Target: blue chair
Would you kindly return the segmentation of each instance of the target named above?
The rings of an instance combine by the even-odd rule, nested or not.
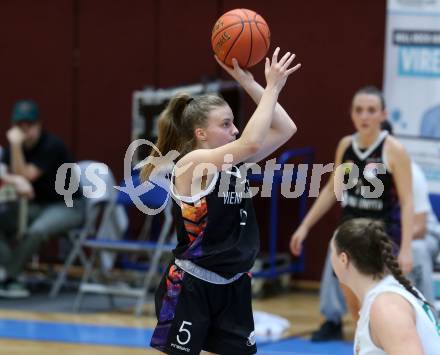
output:
[[[94,293],[112,296],[120,296],[136,298],[136,303],[134,311],[135,315],[142,315],[143,306],[147,300],[149,290],[155,277],[160,274],[160,261],[163,253],[171,252],[174,248],[176,244],[168,241],[172,228],[173,221],[172,217],[171,208],[172,204],[167,191],[156,184],[154,188],[138,196],[143,204],[149,208],[153,209],[157,209],[164,206],[162,213],[163,215],[163,221],[159,235],[157,240],[121,240],[91,239],[85,240],[82,244],[83,248],[91,250],[90,258],[87,261],[84,274],[74,306],[74,309],[78,311],[81,305],[83,297],[86,293]],[[149,262],[140,287],[118,286],[92,280],[92,274],[96,265],[96,259],[102,251],[107,251],[122,255],[132,254],[149,256]],[[132,189],[119,191],[117,199],[117,203],[127,208],[132,208],[136,207],[132,197],[130,196],[141,183],[137,173],[133,171],[132,178],[133,185]],[[152,215],[146,215],[146,224],[151,226]],[[134,268],[140,270],[145,270],[144,266]],[[126,184],[121,184],[121,187],[127,188]]]
[[[91,161],[86,160],[77,162],[81,172],[80,179],[80,187],[81,189],[90,183],[85,174],[86,169],[92,164],[98,164],[109,171],[105,179],[107,193],[98,198],[84,198],[84,217],[83,224],[71,230],[67,234],[71,247],[63,265],[57,276],[55,281],[52,286],[49,296],[52,298],[57,297],[67,279],[68,273],[75,261],[79,261],[80,265],[86,266],[87,258],[82,249],[82,245],[87,238],[96,234],[105,218],[110,214],[114,207],[114,196],[111,190],[115,184],[113,174],[107,165],[101,162]]]
[[[304,147],[296,149],[284,151],[277,159],[276,163],[280,165],[282,169],[275,171],[272,186],[272,191],[270,199],[269,224],[269,229],[268,233],[269,239],[269,245],[267,265],[264,266],[262,270],[255,271],[252,275],[256,278],[271,279],[276,278],[282,275],[288,275],[294,272],[303,272],[305,261],[304,253],[294,262],[286,262],[281,258],[281,265],[278,264],[278,258],[280,255],[277,249],[279,232],[278,231],[279,203],[281,192],[281,185],[284,166],[293,159],[300,158],[303,162],[311,167],[314,161],[314,149],[309,147]],[[298,219],[301,223],[307,212],[307,194],[303,193],[299,198],[299,207],[297,213]],[[264,174],[256,175],[249,176],[250,181],[256,181],[263,182]],[[292,182],[298,178],[303,179],[307,179],[298,175],[298,171],[294,168],[292,176]]]

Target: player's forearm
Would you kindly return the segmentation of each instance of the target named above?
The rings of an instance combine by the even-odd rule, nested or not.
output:
[[[281,133],[286,133],[289,137],[297,131],[297,127],[288,114],[281,105],[277,102],[275,106],[274,114],[273,114],[271,126],[269,127]],[[260,84],[254,80],[249,80],[242,84],[243,88],[257,105],[258,105],[264,92],[264,88]]]
[[[246,81],[240,83],[243,88],[246,92],[257,105],[258,105],[264,92],[264,88],[257,82],[251,78],[247,78]]]
[[[333,184],[329,181],[322,190],[318,197],[314,203],[301,224],[308,229],[314,226],[322,217],[322,216],[326,214],[334,204],[336,202],[336,198],[332,188],[333,188]]]
[[[413,225],[414,217],[413,208],[413,204],[411,199],[407,200],[409,201],[404,201],[401,205],[401,224],[402,234],[401,245],[401,249],[406,251],[411,250],[411,243],[413,239]]]
[[[271,123],[271,119],[278,99],[279,91],[275,88],[270,87],[266,87],[255,111],[249,120],[240,138],[240,140],[244,141],[252,145],[258,145],[262,143],[267,133],[270,128]]]

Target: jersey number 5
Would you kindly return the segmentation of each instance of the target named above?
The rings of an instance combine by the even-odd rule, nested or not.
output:
[[[185,340],[181,340],[180,335],[177,335],[177,340],[180,345],[185,345],[189,342],[191,338],[191,334],[189,330],[187,329],[185,329],[185,325],[191,326],[192,324],[191,322],[183,321],[179,330],[179,333],[184,333],[184,339],[186,336],[186,339]]]

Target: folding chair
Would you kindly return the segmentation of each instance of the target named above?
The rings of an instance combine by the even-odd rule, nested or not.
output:
[[[78,163],[81,170],[80,187],[86,186],[89,182],[85,177],[84,171],[92,164],[100,165],[100,167],[108,171],[108,176],[100,177],[106,182],[106,193],[98,198],[85,198],[84,224],[80,228],[69,231],[68,237],[72,247],[52,287],[49,295],[52,299],[57,296],[61,288],[66,281],[68,271],[76,260],[78,259],[81,265],[86,266],[87,258],[82,249],[82,244],[89,236],[96,236],[97,232],[102,226],[102,221],[113,221],[110,217],[114,211],[116,200],[116,193],[113,186],[115,182],[112,174],[107,165],[101,163],[90,161],[83,161]]]
[[[164,252],[169,252],[176,247],[174,243],[169,242],[173,222],[171,209],[172,205],[171,201],[168,197],[168,193],[157,185],[155,188],[142,196],[142,201],[151,208],[159,208],[166,201],[166,205],[163,211],[163,221],[160,233],[156,241],[151,240],[147,241],[137,240],[122,240],[118,241],[102,239],[91,239],[83,241],[82,247],[91,250],[91,257],[87,260],[84,274],[74,306],[74,311],[79,311],[84,295],[88,293],[108,295],[113,304],[113,296],[131,297],[136,299],[136,304],[134,310],[135,315],[141,315],[143,306],[147,302],[148,293],[152,285],[154,279],[160,272],[160,264],[161,258]],[[101,255],[103,251],[108,251],[120,254],[126,254],[145,255],[149,256],[149,263],[147,271],[143,277],[139,287],[124,285],[115,285],[104,278],[100,281],[92,280],[93,272],[96,271],[100,272],[99,263],[97,266],[97,258]],[[135,206],[128,195],[121,191],[118,201],[126,206]],[[138,175],[134,174],[133,179],[135,186],[140,183]],[[151,220],[151,215],[146,217]],[[151,223],[146,222],[147,226]]]

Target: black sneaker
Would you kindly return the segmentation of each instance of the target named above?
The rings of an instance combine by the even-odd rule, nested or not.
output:
[[[0,283],[0,298],[18,299],[30,297],[30,292],[25,288],[23,284],[20,283],[15,280],[10,280]]]
[[[343,340],[342,327],[342,323],[340,322],[337,323],[332,321],[325,321],[320,328],[312,333],[311,340],[313,342],[321,342],[335,340]]]

